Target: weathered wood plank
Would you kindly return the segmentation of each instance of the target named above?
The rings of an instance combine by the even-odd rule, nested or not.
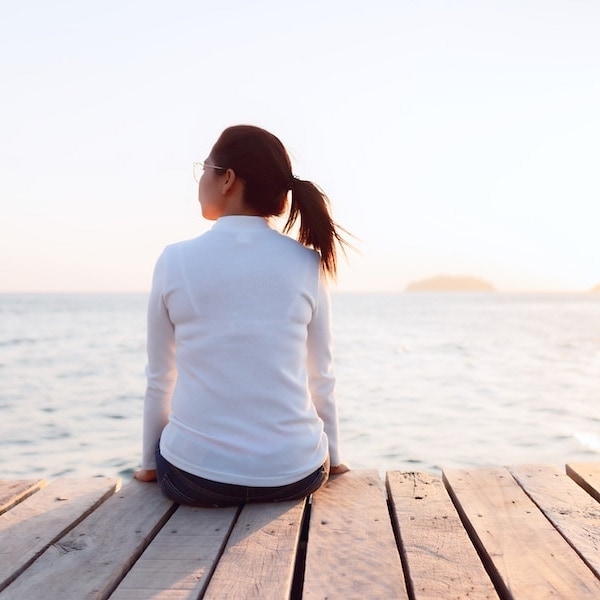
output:
[[[483,468],[472,470],[443,470],[444,481],[471,536],[478,548],[500,594],[518,600],[534,600],[551,597],[568,599],[579,598],[600,598],[600,582],[581,560],[575,552],[540,511],[505,468]]]
[[[351,471],[333,478],[313,496],[311,508],[304,582],[304,597],[333,600],[338,599],[367,598],[371,600],[384,599],[408,598],[399,554],[391,525],[383,485],[376,471]]]
[[[600,504],[595,500],[564,473],[555,466],[535,465],[523,465],[509,468],[511,473],[534,502],[594,572],[600,578]]]
[[[195,600],[200,597],[187,591],[185,596],[182,596],[182,590],[180,589],[159,591],[155,593],[148,591],[148,595],[143,595],[140,590],[130,589],[126,589],[120,592],[119,598],[126,600],[136,600],[140,599],[147,600],[181,600],[181,598],[190,598]],[[110,596],[110,600],[113,600],[114,594]]]
[[[566,471],[569,476],[588,493],[598,501],[600,502],[600,463],[571,463],[566,465]]]
[[[166,598],[174,600],[195,599],[199,597],[215,567],[239,511],[238,507],[222,508],[195,508],[181,505],[159,532],[111,596],[111,600],[145,600],[149,598]]]
[[[402,547],[405,571],[415,599],[447,600],[467,598],[472,599],[498,599],[498,595],[469,538],[442,482],[438,477],[422,473],[406,473],[395,471],[387,473],[386,481],[389,499]]]
[[[42,479],[37,480],[0,480],[0,515],[28,497],[41,489],[46,485],[46,481]]]
[[[107,500],[83,521],[49,548],[18,578],[0,593],[2,599],[38,598],[42,592],[45,600],[62,600],[75,597],[79,600],[107,598],[144,549],[151,538],[173,512],[175,505],[161,495],[156,484],[141,483],[134,480]]]
[[[63,479],[54,481],[42,490],[16,506],[11,510],[0,516],[0,590],[2,590],[38,557],[44,550],[78,523],[107,498],[113,494],[120,484],[118,479],[95,478],[83,480]]]
[[[298,542],[306,499],[287,502],[250,504],[244,506],[232,531],[222,556],[203,596],[204,600],[232,600],[256,598],[263,600],[288,599],[290,594]]]

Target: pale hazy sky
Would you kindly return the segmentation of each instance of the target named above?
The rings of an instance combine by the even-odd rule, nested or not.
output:
[[[0,291],[147,291],[153,265],[164,245],[199,234],[211,227],[200,215],[190,163],[204,159],[222,128],[247,122],[267,128],[280,137],[293,156],[296,175],[318,182],[331,198],[336,219],[360,239],[348,266],[341,267],[340,290],[401,290],[412,280],[443,273],[482,276],[503,290],[586,290],[600,282],[600,2],[590,0],[408,1],[298,0],[164,1],[1,0],[0,27]]]

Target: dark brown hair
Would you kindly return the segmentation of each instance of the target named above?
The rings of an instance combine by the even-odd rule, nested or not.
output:
[[[299,179],[292,174],[291,161],[285,148],[278,138],[264,129],[248,125],[238,125],[225,129],[213,147],[210,156],[215,163],[226,169],[231,168],[244,182],[244,200],[248,206],[265,217],[282,215],[286,207],[287,192],[291,189],[291,202],[288,219],[284,227],[284,233],[290,232],[299,217],[298,241],[304,245],[313,248],[320,254],[322,267],[325,273],[334,278],[337,270],[337,245],[343,250],[346,242],[340,234],[341,228],[332,220],[327,196],[312,182]]]

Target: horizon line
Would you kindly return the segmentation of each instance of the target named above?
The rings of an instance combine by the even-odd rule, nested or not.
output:
[[[437,293],[450,294],[464,293],[481,294],[591,294],[600,293],[597,285],[586,289],[493,289],[486,290],[466,289],[412,290],[406,288],[400,289],[364,289],[360,288],[350,289],[336,289],[334,284],[331,288],[331,294],[347,293],[352,294],[425,294]],[[98,295],[149,294],[151,289],[140,290],[66,290],[0,290],[0,295]]]

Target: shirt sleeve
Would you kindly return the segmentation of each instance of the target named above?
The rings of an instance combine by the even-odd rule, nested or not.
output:
[[[147,363],[146,370],[147,384],[144,401],[142,469],[155,469],[155,447],[167,422],[171,409],[171,398],[177,377],[175,362],[175,338],[174,329],[164,302],[164,285],[166,273],[167,257],[164,251],[156,264],[148,305],[147,322]]]
[[[317,305],[308,328],[307,344],[308,348],[308,380],[311,396],[319,417],[323,420],[325,432],[328,438],[331,464],[335,466],[341,463],[339,444],[339,430],[337,406],[335,395],[335,378],[333,367],[331,323],[331,305],[329,291],[323,276],[320,281]]]

